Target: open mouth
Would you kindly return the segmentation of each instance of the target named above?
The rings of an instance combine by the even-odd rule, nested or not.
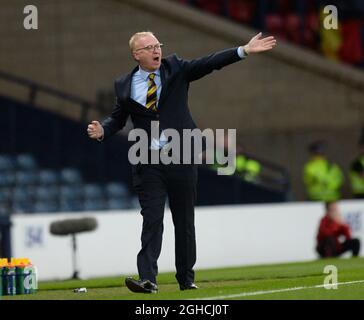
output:
[[[153,61],[158,62],[159,62],[159,56],[156,57],[155,58],[154,56]]]

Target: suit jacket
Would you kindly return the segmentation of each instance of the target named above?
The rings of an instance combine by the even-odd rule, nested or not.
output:
[[[175,128],[181,135],[182,129],[194,129],[196,126],[191,116],[188,106],[188,91],[190,82],[197,80],[208,74],[225,66],[241,60],[237,52],[237,48],[232,48],[189,61],[178,58],[175,54],[162,59],[160,69],[162,88],[158,104],[158,111],[155,112],[144,107],[130,98],[131,92],[131,83],[133,75],[138,69],[138,66],[130,73],[120,77],[115,82],[116,103],[110,116],[103,121],[102,125],[104,129],[104,139],[106,139],[124,127],[129,116],[131,117],[134,127],[144,129],[150,138],[151,125],[151,121],[159,121],[159,125],[160,129]]]

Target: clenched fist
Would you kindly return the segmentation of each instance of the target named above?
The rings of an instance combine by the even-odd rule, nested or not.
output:
[[[104,130],[100,123],[97,121],[93,121],[88,125],[87,132],[89,137],[93,139],[102,139],[104,134]]]

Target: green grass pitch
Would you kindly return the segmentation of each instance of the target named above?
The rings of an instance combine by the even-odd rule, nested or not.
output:
[[[158,276],[159,292],[155,294],[139,294],[131,293],[124,285],[125,276],[82,280],[72,280],[52,282],[40,282],[38,293],[31,295],[20,295],[9,297],[0,297],[5,300],[30,300],[34,299],[45,300],[94,300],[98,299],[115,300],[175,300],[212,298],[216,299],[260,299],[296,300],[301,299],[309,300],[324,299],[364,299],[364,258],[347,258],[343,259],[326,259],[307,262],[267,265],[249,266],[219,269],[196,270],[196,284],[201,288],[198,290],[180,291],[173,273],[163,273]],[[337,267],[338,273],[338,289],[327,289],[323,287],[325,276],[324,269],[326,265],[333,265]],[[87,293],[74,293],[73,288],[87,287]]]

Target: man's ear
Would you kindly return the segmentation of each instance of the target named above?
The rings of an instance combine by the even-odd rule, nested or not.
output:
[[[139,62],[139,56],[137,52],[132,52],[132,55],[135,61]]]

